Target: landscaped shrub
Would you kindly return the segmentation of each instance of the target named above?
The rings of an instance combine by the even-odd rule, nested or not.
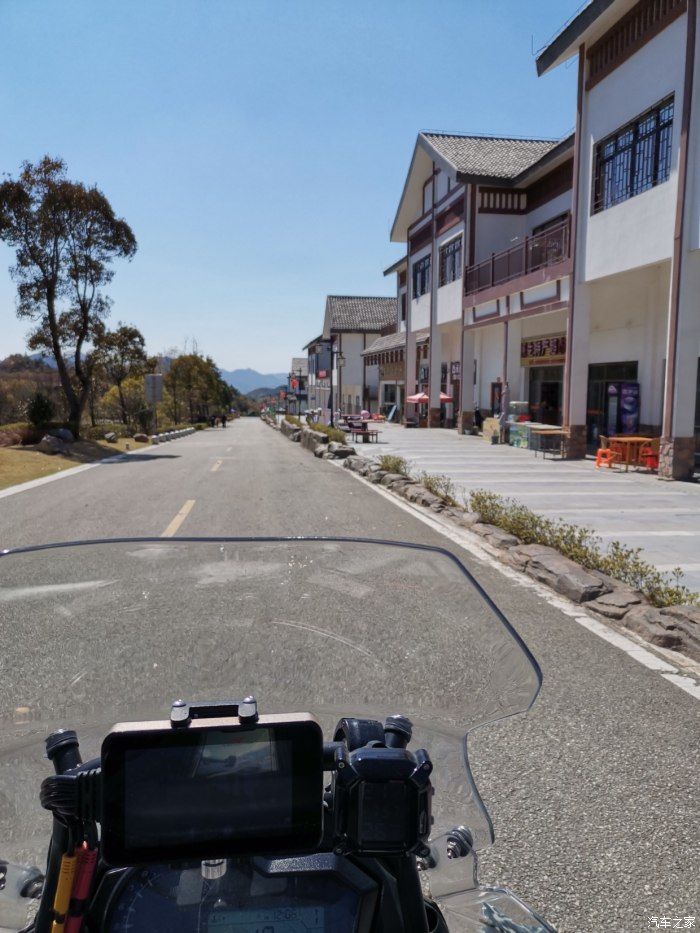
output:
[[[534,543],[552,547],[585,568],[602,572],[644,594],[652,604],[658,607],[683,604],[696,604],[700,597],[682,583],[682,573],[679,567],[671,572],[661,572],[641,557],[642,548],[630,548],[614,540],[606,550],[602,549],[600,538],[590,529],[559,520],[552,520],[538,514],[514,500],[483,490],[475,490],[470,493],[468,501],[469,508],[480,515],[482,522],[494,525],[514,535],[527,544]]]
[[[379,457],[377,461],[380,470],[405,476],[410,476],[410,466],[408,461],[401,456],[389,454],[384,454]]]
[[[347,444],[347,434],[342,430],[325,425],[315,425],[313,430],[319,430],[327,435],[330,441],[337,442],[343,444]]]
[[[85,427],[82,430],[82,436],[90,440],[103,440],[105,433],[114,433],[120,438],[132,437],[134,433],[134,429],[118,422],[107,422],[98,425]]]
[[[457,506],[458,504],[455,497],[456,491],[454,484],[450,477],[444,474],[432,474],[425,472],[421,472],[419,476],[419,480],[428,491],[437,496],[447,505],[452,506]]]
[[[30,424],[36,427],[43,426],[50,422],[54,411],[54,406],[48,397],[43,392],[36,392],[30,401],[27,407],[27,416]]]
[[[347,439],[346,433],[339,429],[331,427],[322,423],[305,424],[301,419],[288,413],[284,415],[284,419],[296,427],[301,428],[308,426],[313,430],[327,435],[330,441],[335,441],[341,443],[345,443]]]

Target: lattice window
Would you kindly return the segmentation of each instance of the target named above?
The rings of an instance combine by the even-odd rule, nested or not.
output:
[[[670,173],[674,108],[674,99],[672,95],[596,145],[592,212],[596,213],[611,207],[667,180]]]

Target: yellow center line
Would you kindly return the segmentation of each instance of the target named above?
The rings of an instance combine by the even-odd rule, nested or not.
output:
[[[220,459],[213,464],[211,471],[215,472],[219,470],[221,466],[223,461]]]
[[[187,500],[179,511],[161,535],[161,537],[170,537],[174,536],[195,504],[195,500]]]

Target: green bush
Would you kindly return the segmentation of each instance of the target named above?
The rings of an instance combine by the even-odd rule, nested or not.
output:
[[[293,415],[289,414],[285,414],[284,419],[293,425],[300,428],[304,426],[301,420],[297,417]]]
[[[654,606],[660,607],[683,604],[697,604],[700,597],[682,583],[682,573],[679,567],[671,572],[661,572],[641,557],[642,548],[630,548],[617,541],[611,542],[606,551],[602,549],[600,538],[590,529],[559,520],[552,520],[538,514],[518,502],[484,490],[473,490],[468,499],[469,508],[480,515],[482,521],[496,526],[519,538],[524,544],[535,543],[551,547],[585,568],[601,572],[644,594]]]
[[[339,429],[321,423],[312,425],[312,430],[321,432],[327,435],[330,441],[338,442],[343,444],[347,442],[347,436],[345,432]]]
[[[389,454],[384,454],[377,459],[378,469],[391,473],[399,474],[408,477],[410,474],[410,466],[408,461],[401,456]]]
[[[432,474],[425,472],[421,472],[419,476],[419,480],[429,492],[437,496],[446,504],[453,507],[458,505],[455,497],[456,491],[454,484],[450,477],[444,474]]]
[[[27,407],[27,416],[30,423],[35,427],[43,426],[50,422],[54,412],[54,406],[48,397],[43,393],[39,391],[34,394]]]

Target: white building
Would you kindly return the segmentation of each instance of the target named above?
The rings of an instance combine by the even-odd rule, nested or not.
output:
[[[614,428],[614,382],[626,380],[639,385],[639,429],[662,436],[659,474],[671,478],[690,478],[698,448],[700,375],[700,71],[696,66],[699,38],[697,0],[592,0],[539,55],[536,66],[541,75],[578,55],[578,91],[575,178],[573,296],[566,357],[564,419],[580,447]]]
[[[573,136],[561,141],[421,133],[418,137],[391,234],[392,241],[406,243],[408,256],[386,272],[397,272],[397,301],[405,309],[406,345],[406,396],[421,390],[430,397],[429,406],[418,411],[421,421],[433,427],[471,424],[475,405],[486,415],[497,409],[504,382],[511,383],[511,398],[530,402],[533,418],[555,422],[562,417],[563,354],[569,302],[571,188],[573,168]],[[420,341],[427,327],[429,338],[426,345]]]
[[[397,300],[391,297],[341,296],[329,295],[326,301],[322,339],[331,343],[332,351],[330,363],[333,390],[332,409],[349,413],[358,414],[364,409],[376,411],[378,406],[379,366],[367,363],[363,353],[383,331],[394,329],[397,315]]]

